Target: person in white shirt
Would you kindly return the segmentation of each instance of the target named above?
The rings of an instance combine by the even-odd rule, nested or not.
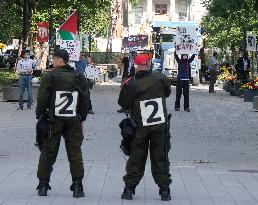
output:
[[[23,51],[21,55],[21,59],[18,61],[16,73],[17,72],[19,76],[19,106],[18,110],[23,110],[23,97],[26,87],[27,89],[28,97],[27,104],[27,108],[30,109],[31,109],[32,103],[32,82],[31,82],[33,75],[32,77],[33,71],[33,67],[35,67],[39,64],[39,60],[34,60],[30,59],[30,51],[28,50],[24,51],[26,52]]]
[[[91,90],[94,84],[95,84],[96,76],[95,65],[94,65],[92,56],[88,56],[87,59],[88,64],[87,65],[85,69],[85,76],[88,82],[89,87]],[[92,105],[91,100],[89,95],[89,109],[88,114],[94,114],[94,112],[92,108]],[[89,93],[90,95],[90,92]]]

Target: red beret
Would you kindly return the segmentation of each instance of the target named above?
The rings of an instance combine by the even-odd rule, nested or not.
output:
[[[137,65],[148,65],[148,62],[149,60],[146,56],[142,55],[137,55],[135,58],[134,64],[135,63]]]

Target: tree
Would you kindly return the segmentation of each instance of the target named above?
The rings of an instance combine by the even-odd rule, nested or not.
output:
[[[68,1],[60,0],[29,0],[29,13],[28,18],[29,26],[28,33],[29,31],[31,36],[37,32],[37,28],[36,23],[40,21],[49,21],[49,8],[52,3],[53,12],[54,28],[57,28],[67,17],[73,9],[78,9],[80,15],[80,19],[81,31],[88,32],[94,30],[97,35],[101,35],[105,36],[107,32],[107,25],[110,18],[108,14],[110,5],[110,0],[66,0]],[[0,0],[1,5],[0,14],[0,29],[1,37],[3,42],[11,42],[11,38],[17,38],[21,39],[22,24],[23,8],[23,0]]]
[[[222,49],[226,49],[229,48],[233,51],[237,46],[245,50],[246,40],[246,31],[256,32],[256,27],[258,23],[257,17],[254,8],[255,0],[204,0],[204,4],[208,10],[208,14],[203,18],[202,25],[203,31],[207,38],[207,45],[210,47],[218,47]]]

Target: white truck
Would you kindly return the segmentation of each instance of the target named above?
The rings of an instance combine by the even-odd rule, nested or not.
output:
[[[154,54],[152,62],[152,70],[158,70],[164,74],[171,80],[174,85],[177,81],[178,66],[174,56],[176,41],[176,28],[182,26],[189,26],[198,28],[197,31],[196,36],[198,44],[202,43],[201,42],[201,36],[199,26],[196,22],[163,22],[157,21],[152,23],[152,28],[153,32],[152,37],[152,43],[154,51]],[[196,58],[191,64],[192,85],[196,86],[200,84],[199,75],[199,71],[201,67],[200,59]]]

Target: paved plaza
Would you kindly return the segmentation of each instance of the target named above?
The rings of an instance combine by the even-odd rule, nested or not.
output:
[[[55,165],[50,184],[52,188],[47,197],[39,197],[35,189],[38,183],[36,174],[39,152],[34,145],[35,137],[35,103],[32,110],[17,111],[17,102],[0,102],[0,205],[78,205],[82,204],[93,205],[114,205],[119,204],[128,205],[157,205],[161,204],[182,205],[258,205],[258,113],[252,112],[252,103],[244,103],[242,99],[232,96],[219,89],[216,94],[209,94],[207,84],[196,87],[191,87],[190,96],[191,113],[173,111],[175,96],[175,87],[172,87],[172,96],[167,99],[168,109],[172,114],[171,130],[172,138],[172,149],[169,154],[171,162],[171,170],[173,182],[171,186],[172,198],[171,202],[161,202],[158,193],[158,188],[154,183],[150,170],[150,163],[147,164],[144,178],[136,189],[136,194],[133,201],[124,201],[120,199],[124,185],[122,179],[124,173],[126,157],[122,153],[119,148],[121,136],[118,125],[124,115],[116,112],[118,108],[117,101],[120,85],[113,82],[95,86],[91,94],[95,115],[89,115],[84,127],[85,140],[82,147],[85,166],[85,172],[84,185],[86,197],[79,199],[72,198],[72,193],[69,189],[71,182],[69,167],[63,141],[59,151],[58,159]]]

